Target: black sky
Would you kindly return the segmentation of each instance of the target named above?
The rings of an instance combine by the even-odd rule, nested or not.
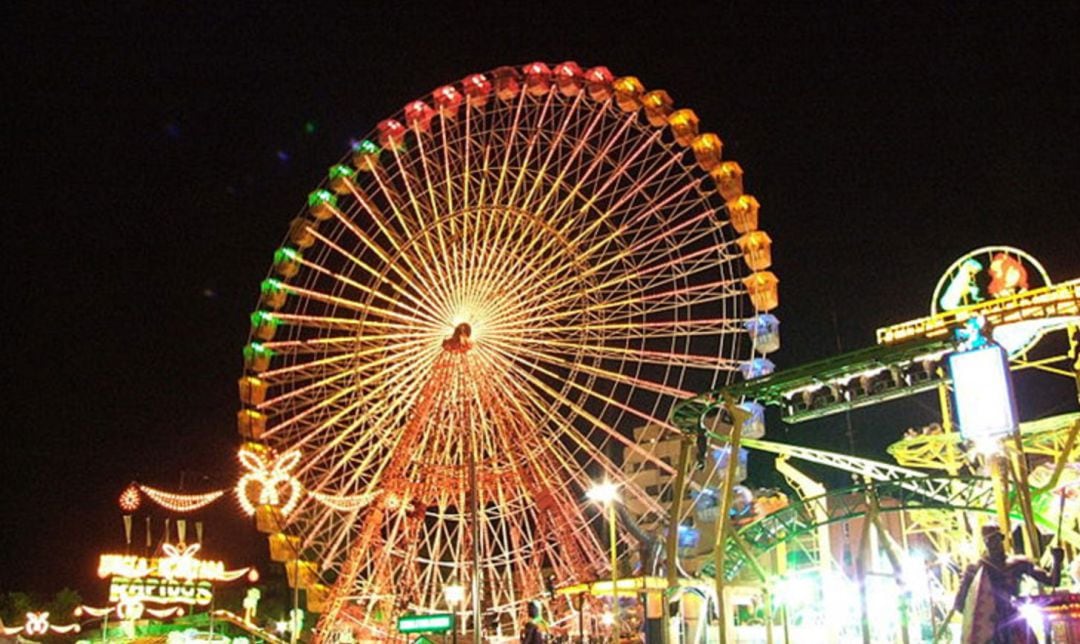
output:
[[[781,367],[872,344],[874,328],[924,314],[935,280],[954,258],[980,245],[1009,243],[1034,253],[1058,280],[1080,276],[1078,4],[862,3],[843,9],[796,10],[785,3],[655,3],[618,6],[477,3],[428,8],[426,3],[337,3],[333,10],[285,9],[271,3],[136,4],[100,10],[27,2],[2,9],[5,223],[4,385],[0,465],[0,588],[51,591],[68,584],[91,590],[96,553],[121,540],[115,497],[132,478],[175,489],[184,470],[187,490],[212,489],[234,480],[236,382],[249,314],[274,250],[306,195],[346,150],[346,141],[435,87],[499,65],[570,59],[640,77],[649,88],[663,88],[725,139],[725,156],[740,161],[774,242],[775,271],[781,277],[784,348],[775,358]],[[934,409],[916,400],[903,417],[893,410],[855,417],[860,446],[879,446]],[[220,518],[211,529],[221,550],[236,553],[261,541],[240,520]],[[772,436],[848,449],[834,423],[807,429],[771,428]],[[1075,401],[1033,392],[1027,414],[1075,409]]]

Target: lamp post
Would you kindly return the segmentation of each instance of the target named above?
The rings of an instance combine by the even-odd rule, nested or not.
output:
[[[605,482],[593,486],[586,493],[586,497],[590,500],[604,505],[608,513],[610,541],[610,558],[612,585],[612,642],[618,642],[620,630],[619,608],[617,587],[618,583],[617,536],[615,509],[615,503],[618,498],[618,489],[616,484],[609,482]]]
[[[458,640],[457,607],[463,602],[465,595],[465,587],[455,582],[443,588],[444,597],[454,616],[452,632],[452,638],[453,644],[457,644]]]

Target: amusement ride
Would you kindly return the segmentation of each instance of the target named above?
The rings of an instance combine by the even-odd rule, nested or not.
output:
[[[637,78],[570,63],[497,68],[439,88],[381,123],[330,171],[291,226],[262,290],[244,355],[247,374],[240,382],[243,475],[238,494],[313,611],[320,613],[315,638],[387,639],[399,614],[445,609],[444,588],[465,586],[463,630],[517,633],[527,603],[553,588],[611,576],[602,512],[586,503],[586,491],[602,480],[658,516],[666,508],[620,467],[627,455],[674,475],[673,465],[630,437],[637,426],[677,432],[667,419],[676,401],[734,380],[733,375],[765,355],[754,339],[762,315],[777,305],[769,236],[758,228],[758,202],[744,191],[739,163],[722,159],[722,141],[662,90],[648,90]],[[622,523],[610,527],[615,540],[629,541]]]
[[[878,330],[876,346],[778,372],[767,356],[779,348],[778,297],[768,234],[758,229],[759,203],[744,191],[742,168],[722,155],[723,142],[662,90],[648,90],[639,79],[569,62],[498,68],[437,89],[380,123],[333,167],[292,223],[260,291],[239,385],[240,465],[235,497],[268,539],[271,558],[284,565],[295,603],[316,614],[313,641],[384,641],[423,631],[516,640],[541,601],[553,633],[617,638],[638,629],[648,641],[899,641],[952,641],[960,623],[953,601],[967,566],[980,560],[979,536],[998,526],[1008,547],[1046,565],[1060,546],[1070,562],[1079,548],[1080,412],[1012,423],[997,434],[977,435],[964,416],[958,355],[993,348],[1013,372],[1040,371],[1080,381],[1080,279],[1055,284],[1034,256],[1007,246],[979,248],[953,264],[936,287],[929,316]],[[941,422],[906,433],[887,449],[895,463],[764,439],[767,407],[792,424],[928,392],[937,394]],[[1039,601],[1038,587],[1024,587],[1046,632],[1063,641],[1080,605],[1077,594]],[[744,488],[746,450],[770,453],[792,493]],[[832,490],[797,467],[799,460],[850,472],[856,485]],[[214,503],[225,489],[187,497],[137,485],[135,493],[185,508]]]

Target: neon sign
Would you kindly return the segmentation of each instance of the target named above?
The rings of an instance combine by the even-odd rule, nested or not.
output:
[[[98,577],[103,578],[114,576],[137,579],[153,576],[169,579],[220,581],[233,581],[253,571],[250,567],[234,570],[227,570],[223,562],[212,560],[199,560],[195,556],[201,546],[200,544],[178,547],[171,544],[163,544],[163,550],[167,556],[160,558],[150,558],[133,555],[103,554],[99,558]]]
[[[931,316],[987,301],[1011,296],[1051,284],[1050,278],[1043,267],[1034,257],[1022,250],[1006,246],[988,246],[970,252],[953,263],[939,281],[931,302]]]
[[[145,604],[203,606],[209,605],[213,598],[213,582],[229,582],[246,575],[253,581],[258,577],[256,571],[249,567],[229,571],[223,562],[214,560],[201,560],[197,556],[202,544],[163,544],[164,557],[142,557],[134,555],[104,554],[99,558],[98,577],[110,578],[109,599],[121,619],[137,619],[145,611],[157,616],[175,612],[179,609],[164,610],[146,608]],[[92,610],[109,612],[108,608]]]
[[[203,580],[166,579],[153,577],[136,578],[114,577],[110,581],[109,601],[119,604],[151,603],[158,604],[181,604],[205,606],[211,603],[213,592],[211,582]]]

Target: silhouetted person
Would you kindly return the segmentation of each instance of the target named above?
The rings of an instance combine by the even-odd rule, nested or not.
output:
[[[532,601],[527,604],[528,616],[523,629],[520,640],[522,644],[543,644],[546,640],[546,623],[540,615],[540,605],[537,601]]]
[[[982,528],[982,535],[986,549],[984,556],[976,563],[968,566],[960,583],[954,606],[964,616],[961,640],[964,644],[1028,644],[1036,641],[1033,633],[1012,602],[1019,595],[1019,586],[1023,576],[1029,576],[1046,585],[1055,586],[1059,583],[1064,551],[1060,548],[1052,548],[1053,566],[1049,573],[1036,566],[1030,559],[1017,556],[1007,557],[1004,546],[1004,536],[996,525],[987,525]]]

